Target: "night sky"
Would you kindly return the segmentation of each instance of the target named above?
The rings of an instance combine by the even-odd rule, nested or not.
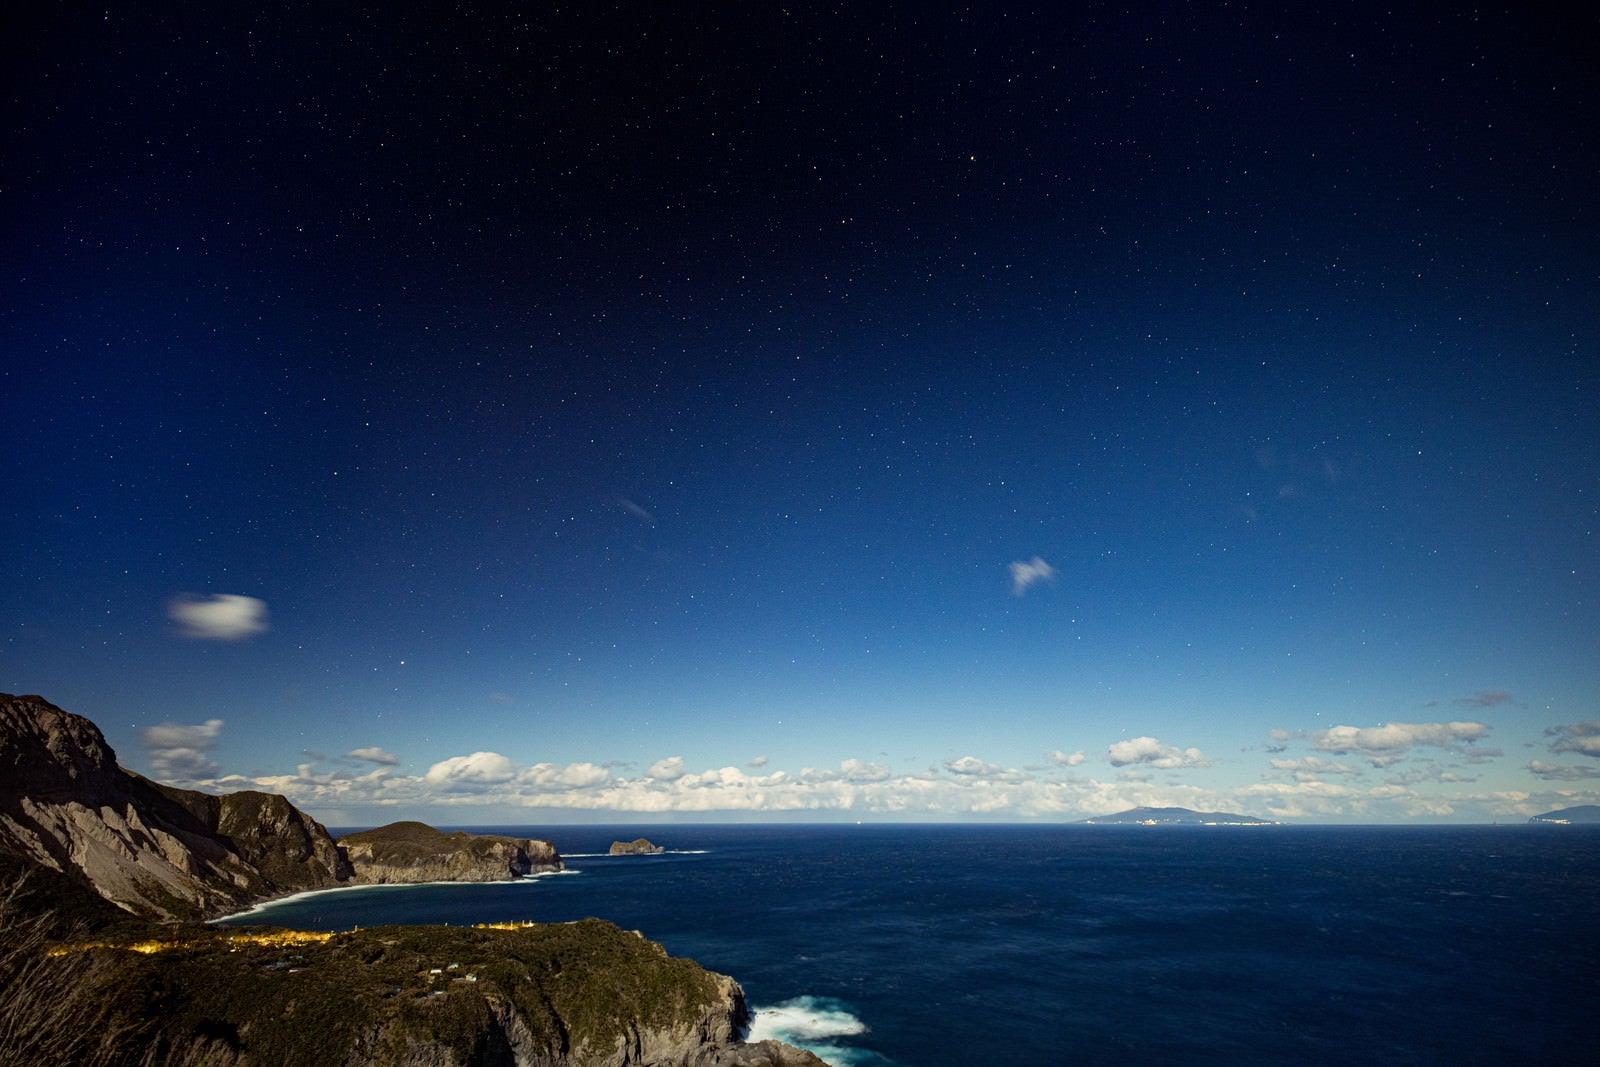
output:
[[[953,12],[916,4],[487,4],[283,4],[268,12],[159,13],[166,5],[36,5],[7,32],[0,241],[0,690],[40,695],[98,722],[128,768],[192,788],[277,790],[335,826],[419,817],[446,824],[742,819],[1076,819],[1146,803],[1319,821],[1505,820],[1600,798],[1600,17],[1431,5],[976,5]]]

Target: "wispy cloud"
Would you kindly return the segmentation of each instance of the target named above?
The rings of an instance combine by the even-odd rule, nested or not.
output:
[[[1575,781],[1600,777],[1600,770],[1592,767],[1558,765],[1539,760],[1533,760],[1528,765],[1528,770],[1539,778],[1552,781]]]
[[[1337,726],[1312,733],[1311,748],[1337,755],[1352,754],[1365,758],[1375,766],[1385,766],[1406,758],[1411,747],[1430,746],[1460,752],[1468,751],[1465,747],[1485,737],[1490,728],[1481,722],[1451,722],[1442,723],[1412,723],[1393,722],[1374,727]]]
[[[1040,582],[1055,580],[1059,572],[1039,556],[1034,556],[1028,561],[1013,561],[1009,566],[1012,583],[1012,592],[1014,596],[1022,596],[1034,585]]]
[[[1086,761],[1086,755],[1082,750],[1069,754],[1060,749],[1049,752],[1048,757],[1052,763],[1060,766],[1077,767]]]
[[[1337,775],[1361,773],[1359,768],[1313,756],[1296,759],[1273,759],[1268,762],[1274,770],[1291,773],[1295,777],[1302,781],[1315,779],[1325,775]]]
[[[1558,754],[1569,752],[1600,759],[1600,720],[1559,725],[1546,729],[1545,735],[1558,738],[1548,746],[1551,753]]]
[[[268,630],[267,605],[261,599],[237,594],[218,594],[208,597],[181,594],[168,603],[168,617],[181,625],[183,636],[205,640],[240,641]]]
[[[344,754],[346,759],[369,762],[381,766],[397,766],[400,761],[399,757],[376,746],[353,749]]]
[[[1461,706],[1481,708],[1487,708],[1496,706],[1500,704],[1512,702],[1512,694],[1503,690],[1486,690],[1474,695],[1456,699],[1455,703]]]
[[[1114,766],[1143,765],[1159,769],[1173,769],[1208,766],[1212,762],[1197,748],[1182,749],[1162,743],[1154,737],[1143,736],[1114,743],[1107,749],[1107,759]]]
[[[635,502],[625,497],[618,497],[617,502],[623,509],[652,526],[656,524],[656,520],[653,514]]]
[[[140,743],[146,754],[152,774],[158,780],[170,783],[184,784],[213,778],[220,773],[219,766],[206,754],[214,749],[224,724],[222,719],[211,719],[202,724],[186,725],[169,722],[146,728],[140,732]]]
[[[769,757],[763,754],[755,757],[748,761],[747,766],[753,769],[758,769],[766,766],[769,761]]]

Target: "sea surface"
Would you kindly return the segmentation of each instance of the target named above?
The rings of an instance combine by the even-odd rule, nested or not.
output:
[[[470,828],[553,840],[568,872],[509,883],[348,889],[303,895],[225,921],[324,930],[390,924],[605,918],[740,981],[756,1013],[753,1033],[804,1045],[839,1067],[1090,1064],[1544,1064],[1591,1063],[1600,1032],[1600,828],[1543,826],[1469,827],[1160,827],[1000,825],[633,825]],[[610,841],[642,836],[670,849],[660,856],[607,857]]]

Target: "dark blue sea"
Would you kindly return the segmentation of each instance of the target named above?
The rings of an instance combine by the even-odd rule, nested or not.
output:
[[[756,1011],[755,1036],[776,1036],[812,1048],[832,1064],[911,1067],[950,1065],[1338,1063],[1427,1064],[1595,1063],[1600,1005],[1600,829],[1580,827],[1270,827],[654,825],[472,828],[551,839],[565,856],[569,872],[510,883],[337,890],[278,903],[227,921],[326,930],[385,924],[605,918],[740,981]],[[606,857],[609,842],[643,835],[671,851],[652,857]]]

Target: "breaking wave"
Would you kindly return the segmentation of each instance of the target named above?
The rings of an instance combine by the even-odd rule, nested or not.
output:
[[[838,1039],[867,1033],[869,1029],[846,1002],[829,997],[801,996],[772,1005],[752,1009],[752,1019],[747,1036],[750,1041],[773,1039],[811,1051],[836,1067],[885,1067],[890,1061],[871,1051],[838,1043]]]

